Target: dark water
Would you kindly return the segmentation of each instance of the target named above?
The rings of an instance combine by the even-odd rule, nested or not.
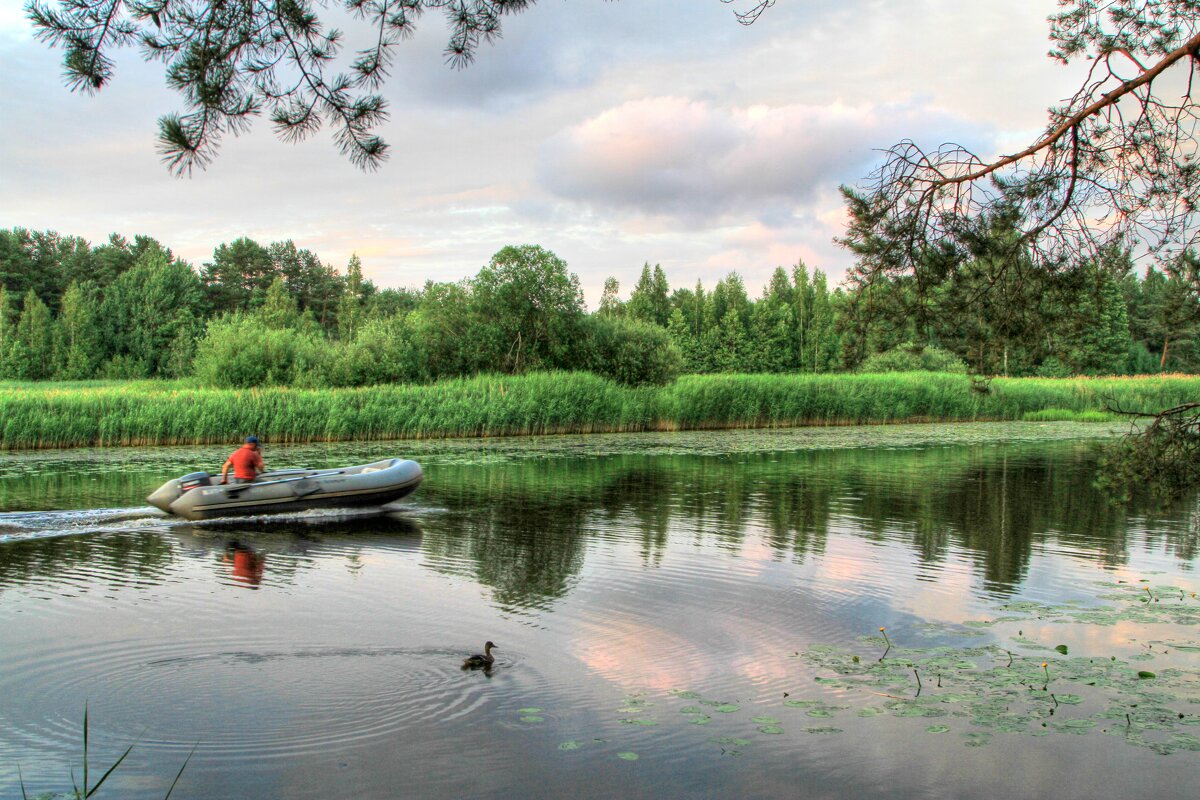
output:
[[[165,478],[221,463],[221,447],[0,455],[0,797],[21,797],[18,769],[30,794],[68,791],[81,774],[83,707],[90,717],[91,778],[136,743],[97,797],[161,798],[193,745],[196,750],[172,798],[483,797],[1194,797],[1200,765],[1200,632],[1187,614],[1199,588],[1196,498],[1170,510],[1112,506],[1092,482],[1102,431],[1093,426],[1019,424],[595,437],[267,448],[268,466],[326,466],[396,455],[420,459],[428,477],[419,492],[392,512],[327,513],[197,524],[167,519],[140,501]],[[1157,675],[1159,723],[1105,717],[1101,687],[1054,684],[1081,697],[1042,727],[995,729],[981,742],[979,716],[948,711],[936,720],[893,714],[859,716],[893,695],[814,681],[830,671],[806,656],[824,645],[877,664],[881,626],[899,649],[1002,647],[1021,663],[1051,659],[1057,678],[1068,666],[1049,646],[1069,644],[1071,657],[1134,664]],[[1173,616],[1084,622],[1061,609],[1099,609],[1137,599],[1143,589]],[[491,674],[458,669],[489,638],[498,644]],[[1068,713],[1100,720],[1093,728],[1059,728]],[[925,700],[943,691],[926,672]],[[1129,589],[1114,600],[1102,586]],[[1159,750],[1142,745],[1157,731]]]

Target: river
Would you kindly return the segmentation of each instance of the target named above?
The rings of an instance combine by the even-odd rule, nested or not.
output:
[[[66,791],[82,778],[83,714],[88,713],[90,782],[133,745],[96,797],[162,798],[193,748],[172,798],[747,797],[1193,797],[1200,778],[1200,592],[1197,496],[1169,509],[1112,503],[1091,485],[1108,430],[1097,425],[998,423],[265,447],[268,467],[325,467],[395,456],[416,458],[427,472],[421,490],[393,508],[191,523],[163,516],[141,499],[164,480],[198,468],[217,469],[229,448],[200,447],[0,453],[0,798]],[[490,672],[459,669],[487,640],[498,645]]]

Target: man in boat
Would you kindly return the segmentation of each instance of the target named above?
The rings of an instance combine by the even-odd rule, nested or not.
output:
[[[254,435],[246,437],[244,444],[227,459],[223,466],[221,478],[221,485],[228,483],[228,474],[232,466],[233,472],[233,483],[253,483],[259,473],[264,472],[264,466],[259,439]]]

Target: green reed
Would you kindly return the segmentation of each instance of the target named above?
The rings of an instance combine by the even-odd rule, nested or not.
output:
[[[927,373],[800,375],[691,375],[664,387],[629,388],[587,373],[549,372],[515,376],[486,375],[421,384],[339,389],[303,389],[284,387],[236,390],[201,387],[187,381],[166,381],[0,384],[0,447],[12,449],[218,443],[234,441],[251,431],[274,442],[294,442],[495,436],[539,434],[776,427],[1053,418],[1098,419],[1108,406],[1140,410],[1162,409],[1200,396],[1200,376],[1050,379],[996,379],[981,393],[964,376]]]

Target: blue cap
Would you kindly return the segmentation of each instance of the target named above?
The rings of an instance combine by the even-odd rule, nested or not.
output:
[[[257,436],[252,435],[245,438],[246,443],[258,444],[259,440]]]

